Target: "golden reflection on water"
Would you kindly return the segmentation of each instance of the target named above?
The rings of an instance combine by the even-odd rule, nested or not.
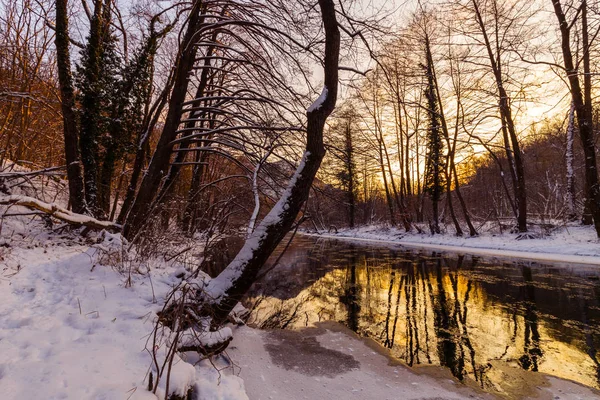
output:
[[[302,327],[326,320],[340,321],[359,334],[373,338],[391,351],[393,355],[411,366],[432,364],[447,367],[459,380],[474,380],[481,388],[502,393],[503,381],[508,377],[495,365],[511,366],[516,371],[537,371],[572,380],[595,388],[599,386],[596,344],[600,339],[598,323],[600,290],[597,279],[600,272],[590,269],[567,268],[508,262],[483,263],[480,259],[461,256],[440,256],[430,253],[416,253],[395,249],[371,249],[340,242],[309,240],[303,237],[284,256],[280,264],[252,290],[249,302],[258,302],[252,318],[256,325],[266,327]]]

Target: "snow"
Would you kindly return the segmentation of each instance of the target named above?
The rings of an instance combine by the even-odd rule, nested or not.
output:
[[[305,151],[295,172],[288,184],[286,189],[277,202],[256,228],[249,236],[245,242],[242,248],[231,263],[216,278],[207,283],[205,290],[206,297],[217,303],[223,297],[227,289],[243,272],[248,262],[266,237],[267,231],[270,227],[277,224],[281,221],[283,214],[288,208],[288,204],[291,197],[292,191],[298,179],[302,174],[305,168],[306,162],[311,153],[309,151]]]
[[[6,400],[38,398],[41,392],[48,399],[158,399],[146,389],[148,372],[152,363],[146,347],[148,336],[153,327],[153,315],[162,306],[159,301],[177,280],[175,276],[180,266],[153,272],[154,293],[147,275],[135,275],[132,287],[125,287],[125,276],[114,268],[94,264],[97,249],[84,245],[51,245],[41,239],[30,249],[18,246],[5,258],[7,266],[18,260],[22,267],[17,271],[6,266],[0,280],[0,392]],[[456,399],[489,397],[456,383],[452,379],[415,371],[399,365],[392,366],[388,358],[351,334],[327,327],[297,332],[270,332],[241,327],[235,329],[233,342],[227,352],[231,362],[222,356],[213,361],[221,371],[217,371],[208,361],[197,363],[189,353],[175,359],[169,392],[183,394],[189,385],[195,385],[203,400],[274,399],[410,399],[433,398]],[[560,393],[562,399],[594,398],[590,389],[552,378],[552,386],[539,388],[546,394]],[[214,335],[232,335],[228,327]],[[165,381],[161,381],[157,395],[163,395]],[[103,245],[117,241],[106,235]]]
[[[156,267],[146,274],[133,273],[131,286],[127,286],[128,271],[115,255],[122,244],[120,235],[105,233],[90,241],[46,232],[41,227],[25,218],[8,218],[4,221],[2,241],[8,247],[1,247],[0,288],[0,396],[3,400],[43,398],[48,399],[164,399],[165,380],[161,380],[156,396],[147,390],[148,374],[152,366],[150,335],[167,292],[180,280],[177,276],[181,265],[156,261],[149,263]],[[194,365],[176,356],[170,381],[169,392],[183,394],[193,384],[200,393],[210,393],[209,399],[246,400],[243,380],[231,374],[220,374],[207,360]],[[159,358],[163,357],[164,348],[158,348]],[[102,260],[113,262],[109,265],[101,265]],[[231,334],[227,327],[220,334]]]
[[[383,356],[375,353],[360,341],[343,333],[318,330],[307,330],[303,336],[295,332],[265,332],[243,327],[237,330],[229,354],[237,361],[240,368],[240,375],[246,383],[249,397],[256,400],[269,399],[284,399],[289,400],[314,399],[420,399],[431,397],[450,399],[462,399],[475,392],[466,390],[462,396],[454,390],[446,389],[443,384],[428,377],[419,376],[405,368],[393,368],[388,366],[388,360]],[[331,361],[320,357],[324,352]]]
[[[437,367],[426,366],[410,369],[388,358],[386,351],[375,347],[369,340],[357,338],[354,334],[334,323],[327,323],[299,331],[261,331],[245,327],[237,328],[228,354],[237,364],[240,376],[244,381],[248,396],[254,400],[278,399],[293,400],[318,399],[383,399],[404,399],[492,399],[496,397],[457,383],[451,376],[449,372]],[[533,398],[587,399],[598,398],[597,394],[591,390],[575,383],[551,377],[543,377],[534,388]]]
[[[501,234],[496,234],[485,232],[476,237],[458,237],[450,233],[439,235],[419,234],[415,232],[406,233],[402,230],[385,226],[368,226],[352,229],[340,229],[337,234],[316,234],[304,232],[302,234],[327,238],[346,239],[355,241],[376,243],[387,245],[401,245],[405,247],[435,249],[442,251],[454,253],[464,253],[487,256],[518,258],[555,262],[600,265],[600,245],[593,227],[574,224],[562,227],[548,236],[540,238],[517,240],[518,234],[505,233]]]
[[[31,208],[42,210],[49,213],[51,212],[54,217],[71,223],[85,225],[91,225],[108,229],[120,229],[120,226],[110,221],[102,221],[89,216],[74,213],[66,209],[61,207],[55,203],[46,203],[30,196],[18,195],[11,195],[7,196],[0,196],[0,204],[11,204],[26,205]]]
[[[197,333],[185,336],[182,340],[180,344],[183,347],[188,347],[200,345],[206,347],[211,347],[224,342],[231,339],[233,335],[230,327],[225,327],[216,331],[212,331]]]
[[[312,112],[317,110],[321,108],[327,98],[328,92],[328,87],[324,86],[320,95],[312,104],[308,107],[307,112]]]
[[[161,379],[156,396],[147,390],[149,371],[153,370],[149,338],[166,293],[179,282],[184,265],[157,260],[149,261],[135,268],[143,272],[132,274],[132,285],[127,285],[127,263],[115,256],[126,243],[116,234],[102,233],[87,239],[47,232],[41,225],[22,217],[5,219],[2,239],[9,247],[0,246],[0,398],[8,400],[38,398],[41,393],[45,399],[164,399],[165,381]],[[182,395],[192,385],[203,399],[239,400],[254,399],[361,399],[370,398],[393,399],[442,398],[446,399],[483,398],[488,396],[457,383],[449,377],[442,377],[394,364],[383,354],[352,334],[330,327],[296,331],[260,331],[247,327],[225,328],[205,336],[204,344],[235,335],[225,357],[200,361],[190,352],[175,357],[168,392]],[[565,381],[549,378],[550,386],[539,387],[542,395],[560,394],[561,399],[592,398],[596,395],[588,389]],[[157,351],[160,360],[164,359],[164,346]],[[247,311],[239,305],[235,311],[241,315]]]
[[[0,358],[3,377],[0,381],[0,391],[8,398],[35,398],[42,392],[53,398],[114,398],[134,390],[134,399],[154,398],[144,393],[142,379],[150,363],[140,338],[148,333],[151,322],[145,322],[146,310],[151,300],[140,290],[123,290],[121,277],[109,269],[97,268],[91,273],[90,254],[78,246],[70,250],[44,257],[36,252],[22,255],[24,268],[9,280],[3,280],[0,293]]]

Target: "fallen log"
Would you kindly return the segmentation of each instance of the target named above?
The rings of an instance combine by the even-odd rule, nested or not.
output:
[[[102,221],[86,215],[79,214],[72,212],[53,203],[47,203],[39,200],[32,197],[19,195],[0,196],[0,205],[16,205],[25,207],[43,212],[59,220],[78,226],[84,226],[91,229],[96,229],[100,230],[104,229],[113,232],[121,232],[122,226],[111,221]]]

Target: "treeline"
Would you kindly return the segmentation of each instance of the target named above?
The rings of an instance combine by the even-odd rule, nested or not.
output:
[[[567,145],[566,120],[547,121],[543,126],[531,131],[523,144],[524,164],[527,175],[532,177],[525,188],[529,204],[530,225],[535,227],[534,231],[549,229],[570,221],[580,221],[583,206],[583,180],[570,180],[566,169],[565,149]],[[319,230],[351,226],[352,219],[355,226],[390,223],[389,208],[382,181],[379,177],[380,169],[356,168],[354,196],[350,197],[347,184],[348,173],[332,158],[321,173],[322,178],[331,184],[317,184],[309,207]],[[501,149],[496,149],[493,155],[480,154],[461,161],[458,175],[461,193],[476,231],[485,225],[501,231],[516,231],[514,203],[509,187],[506,173],[508,166],[506,156]],[[412,215],[413,229],[424,229],[429,233],[427,220],[431,214],[430,200],[426,192],[421,191],[419,195],[412,193]],[[574,141],[573,171],[575,176],[583,176],[584,160],[580,142]],[[445,230],[453,231],[454,227],[447,200],[447,193],[443,193],[440,222]],[[457,218],[462,227],[468,228],[457,206],[459,212]],[[400,221],[400,215],[396,205],[394,211],[395,221]],[[360,159],[357,152],[353,155]],[[456,195],[451,189],[451,196]]]
[[[332,121],[329,138],[329,167],[322,172],[322,180],[333,185],[321,194],[345,202],[346,208],[333,212],[313,211],[322,217],[322,226],[368,224],[379,221],[438,234],[442,223],[458,235],[476,235],[479,226],[488,221],[497,222],[502,228],[524,233],[534,225],[578,220],[594,225],[600,235],[598,181],[596,150],[598,123],[594,94],[597,86],[596,61],[599,54],[596,39],[599,19],[597,4],[584,1],[556,1],[448,0],[429,5],[418,3],[407,24],[385,40],[379,48],[368,48],[373,58],[371,71],[353,82],[350,94]]]
[[[2,5],[0,57],[0,141],[2,160],[29,164],[32,169],[63,165],[68,178],[70,209],[123,224],[126,236],[135,237],[143,227],[158,234],[172,228],[189,235],[242,229],[251,232],[285,188],[294,171],[306,141],[306,108],[321,92],[311,77],[324,45],[312,39],[319,31],[308,19],[314,10],[304,3],[286,7],[285,2],[246,4],[235,1],[180,2],[165,6],[134,2],[125,8],[109,1],[89,3],[4,0]],[[488,220],[524,233],[534,224],[577,220],[600,227],[600,193],[596,163],[597,119],[595,108],[598,14],[597,3],[586,1],[446,0],[405,5],[401,16],[355,19],[343,17],[351,38],[342,40],[344,97],[326,127],[327,156],[306,210],[318,228],[386,222],[410,230],[476,235],[481,225]]]

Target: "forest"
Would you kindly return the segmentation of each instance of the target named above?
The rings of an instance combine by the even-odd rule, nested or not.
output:
[[[47,0],[0,0],[0,205],[5,206],[1,224],[24,216],[55,233],[85,237],[102,234],[98,242],[114,237],[122,245],[110,258],[122,265],[130,287],[140,266],[159,254],[170,261],[196,250],[200,266],[181,275],[186,277],[165,294],[153,331],[153,369],[146,381],[148,391],[178,398],[168,384],[176,354],[194,351],[204,358],[222,353],[233,339],[228,323],[237,318],[235,311],[252,285],[270,271],[263,268],[279,246],[289,246],[296,233],[335,233],[368,227],[382,227],[416,235],[470,237],[508,232],[521,241],[539,239],[565,227],[583,227],[600,238],[600,185],[597,156],[600,109],[597,100],[600,47],[600,2],[584,0],[428,0],[366,2],[357,0],[191,0],[187,1]],[[223,249],[223,238],[237,240],[231,254]]]
[[[320,94],[322,39],[298,5],[253,5],[249,11],[239,4],[202,2],[198,27],[190,26],[190,4],[174,4],[165,9],[139,4],[121,8],[115,4],[52,4],[5,1],[2,23],[2,158],[40,170],[59,167],[68,176],[71,211],[122,224],[127,237],[138,234],[143,216],[146,233],[171,227],[186,235],[215,230],[236,230],[251,221],[249,230],[287,184],[304,145],[306,124],[302,115],[311,99]],[[586,2],[443,1],[430,4],[421,1],[398,10],[385,3],[361,20],[353,16],[362,5],[349,4],[343,9],[341,56],[338,67],[343,94],[324,128],[325,166],[318,173],[305,212],[319,229],[383,223],[430,232],[450,231],[458,235],[476,235],[482,222],[495,222],[525,233],[535,224],[577,220],[592,226],[600,217],[595,149],[598,120],[594,97],[598,18],[595,4]],[[272,30],[256,28],[272,24],[272,18],[283,25]],[[189,44],[183,39],[200,29]]]

